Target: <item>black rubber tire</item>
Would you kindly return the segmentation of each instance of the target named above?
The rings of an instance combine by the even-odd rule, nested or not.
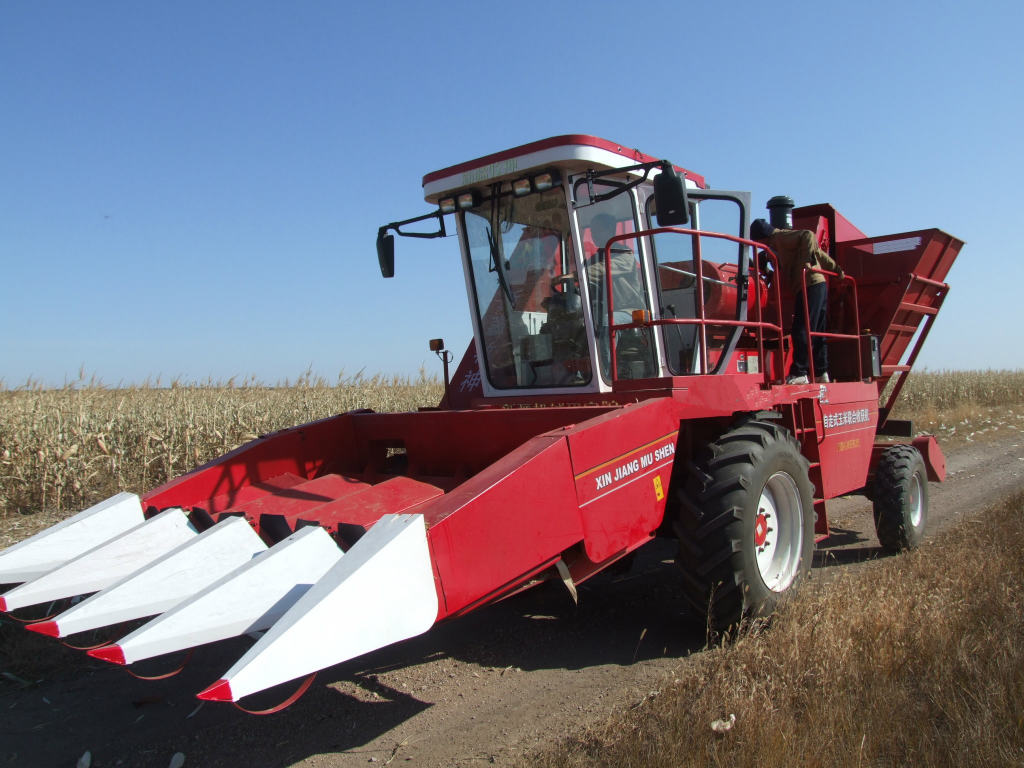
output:
[[[928,515],[928,478],[923,458],[917,449],[909,445],[898,445],[887,448],[882,454],[875,470],[872,492],[875,527],[878,540],[884,549],[895,552],[911,549],[919,545],[923,538]]]
[[[687,466],[687,476],[677,498],[674,526],[680,545],[677,563],[683,575],[684,597],[712,631],[725,631],[745,618],[769,615],[780,597],[794,587],[810,570],[814,546],[814,524],[813,491],[808,475],[808,464],[791,433],[775,423],[751,419],[726,433],[697,453],[696,460]],[[769,493],[768,501],[775,499],[772,490],[780,484],[791,491],[786,495],[791,508],[786,516],[800,521],[800,530],[784,530],[781,525],[775,539],[785,550],[777,550],[788,562],[785,576],[771,587],[766,582],[759,567],[756,526],[763,511],[763,494]]]

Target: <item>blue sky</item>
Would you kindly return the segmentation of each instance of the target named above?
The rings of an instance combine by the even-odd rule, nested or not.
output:
[[[949,277],[952,291],[918,364],[933,368],[1024,368],[1024,348],[1008,340],[1024,279],[1019,229],[1024,156],[1021,150],[1024,4],[1017,2],[857,2],[833,11],[821,3],[507,3],[175,2],[0,2],[0,379],[10,388],[31,379],[58,386],[84,372],[109,384],[255,376],[272,384],[310,369],[323,376],[440,370],[426,342],[441,335],[460,355],[471,335],[456,241],[399,240],[397,278],[380,279],[373,246],[379,224],[428,212],[419,183],[426,172],[529,141],[565,133],[588,133],[620,142],[703,173],[714,187],[751,190],[756,211],[774,194],[789,194],[800,204],[830,202],[870,236],[938,226],[968,242]]]

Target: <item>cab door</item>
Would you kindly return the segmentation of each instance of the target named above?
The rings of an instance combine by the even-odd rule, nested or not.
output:
[[[690,233],[666,232],[650,237],[655,273],[654,286],[657,305],[654,317],[682,322],[659,325],[660,346],[664,349],[664,361],[671,375],[687,375],[722,372],[744,329],[732,324],[715,324],[715,320],[741,321],[747,319],[748,286],[752,249],[731,239],[713,236],[717,234],[746,239],[749,229],[749,193],[709,190],[688,190],[691,209]],[[645,205],[647,228],[659,228],[653,195],[649,195]]]
[[[580,240],[581,266],[590,319],[594,330],[595,352],[603,382],[609,386],[613,379],[611,370],[610,321],[617,326],[631,324],[635,310],[652,311],[652,291],[643,244],[638,237],[609,244],[609,238],[637,233],[637,199],[624,182],[606,178],[591,180],[576,177],[573,181],[573,194]],[[659,354],[652,328],[621,329],[615,332],[617,379],[641,379],[660,375]],[[599,202],[590,203],[592,197]]]

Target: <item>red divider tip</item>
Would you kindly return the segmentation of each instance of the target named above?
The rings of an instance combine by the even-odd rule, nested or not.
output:
[[[126,661],[123,650],[119,645],[109,645],[87,651],[88,655],[95,658],[121,665],[126,665]]]
[[[25,625],[27,630],[51,637],[60,637],[59,629],[57,623],[53,621],[44,621]]]
[[[7,612],[7,608],[5,600],[3,596],[0,596],[0,612]]]
[[[198,699],[213,701],[234,701],[229,681],[221,679],[197,695]]]

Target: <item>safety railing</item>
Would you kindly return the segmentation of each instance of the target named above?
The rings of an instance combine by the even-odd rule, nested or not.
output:
[[[729,241],[750,247],[754,253],[765,247],[754,241],[726,234],[674,227],[662,227],[618,235],[609,239],[604,248],[605,291],[608,298],[607,317],[609,332],[611,375],[612,383],[618,381],[617,353],[615,339],[616,333],[625,330],[677,325],[694,325],[698,326],[699,374],[708,374],[708,325],[750,329],[755,335],[759,359],[765,360],[765,334],[777,336],[779,354],[784,356],[784,332],[781,313],[781,295],[777,278],[768,289],[774,292],[776,322],[766,322],[758,288],[759,272],[743,274],[742,269],[737,275],[736,290],[750,293],[742,281],[753,278],[755,315],[755,320],[739,320],[739,314],[745,303],[737,300],[737,319],[709,318],[705,316],[703,261],[700,246],[700,238],[707,237]],[[695,284],[696,318],[646,318],[639,322],[620,324],[614,323],[614,293],[611,268],[611,244],[664,233],[679,234],[695,238],[694,268],[697,278]],[[777,276],[779,272],[777,256],[769,249],[764,249],[770,263]],[[780,382],[772,377],[769,366],[764,366],[762,373],[766,385]],[[728,361],[723,353],[716,366],[716,371],[723,367]]]

